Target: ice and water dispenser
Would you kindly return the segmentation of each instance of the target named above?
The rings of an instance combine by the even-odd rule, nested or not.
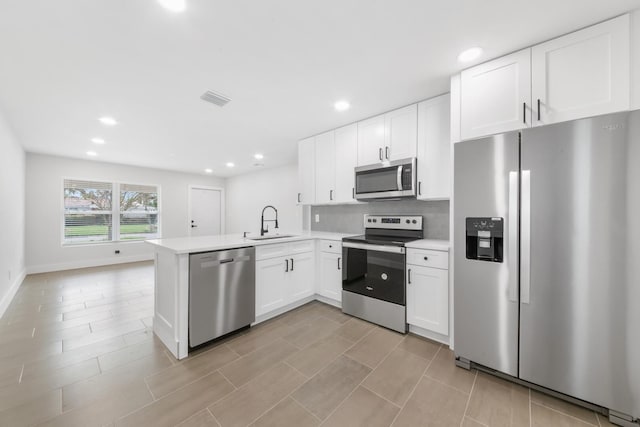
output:
[[[466,220],[466,258],[469,259],[496,262],[503,262],[503,235],[504,223],[503,218],[489,217],[468,217]]]

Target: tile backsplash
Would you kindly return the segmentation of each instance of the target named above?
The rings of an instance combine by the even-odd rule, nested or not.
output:
[[[424,219],[424,237],[430,239],[449,239],[449,201],[432,201],[403,200],[399,201],[378,201],[358,204],[314,206],[310,208],[311,231],[325,231],[360,234],[364,232],[363,219],[364,214],[385,215],[422,215]],[[320,222],[315,222],[315,214],[319,214]]]

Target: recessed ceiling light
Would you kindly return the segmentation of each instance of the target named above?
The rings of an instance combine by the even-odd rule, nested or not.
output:
[[[232,168],[236,165],[232,162],[227,162],[226,165],[228,168]]]
[[[348,110],[350,108],[350,104],[348,101],[344,100],[339,100],[341,101],[337,101],[334,105],[334,108],[339,112]]]
[[[159,3],[166,9],[172,12],[176,12],[176,13],[185,11],[186,5],[186,0],[158,0]]]
[[[258,153],[257,152],[254,156],[255,159],[257,160],[261,160],[265,157],[262,154]]]
[[[483,49],[479,47],[473,47],[471,48],[466,50],[462,52],[458,55],[458,61],[461,62],[468,62],[472,61],[476,59],[483,53]]]
[[[92,138],[91,141],[96,144],[103,145],[101,144],[105,144],[105,140],[101,138]]]
[[[213,170],[209,168],[208,168],[204,170],[205,172],[205,173],[209,174],[213,173]]]
[[[97,156],[97,153],[94,151],[88,151],[85,153],[89,156]]]
[[[104,117],[99,118],[99,121],[103,124],[109,126],[114,126],[118,123],[115,119],[111,117],[106,116]]]

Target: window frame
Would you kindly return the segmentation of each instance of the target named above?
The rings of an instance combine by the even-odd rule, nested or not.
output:
[[[157,236],[152,239],[158,239],[162,238],[162,204],[161,185],[127,181],[121,181],[63,176],[61,182],[61,188],[60,192],[61,196],[61,247],[71,247],[92,246],[110,244],[130,244],[143,243],[146,239],[120,239],[120,216],[122,213],[120,210],[121,185],[135,185],[155,187],[157,191]],[[76,181],[83,181],[110,184],[112,189],[111,215],[112,231],[112,239],[104,241],[86,242],[79,243],[67,242],[65,238],[65,228],[66,216],[65,207],[65,180]],[[106,212],[105,210],[93,213]]]

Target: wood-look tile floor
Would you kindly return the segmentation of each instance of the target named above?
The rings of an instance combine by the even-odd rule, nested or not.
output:
[[[476,371],[467,371],[454,365],[452,352],[442,345],[410,335],[403,336],[341,313],[338,309],[316,301],[203,349],[182,361],[175,360],[152,334],[153,294],[153,264],[136,263],[28,276],[0,322],[0,426],[44,425],[49,426],[324,426],[568,426],[609,425],[604,416]]]

